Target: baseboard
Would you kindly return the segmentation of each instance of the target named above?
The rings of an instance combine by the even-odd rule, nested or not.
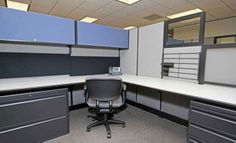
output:
[[[129,100],[126,99],[126,103],[130,104],[131,105],[135,106],[149,112],[159,116],[160,117],[165,118],[169,120],[179,124],[187,127],[188,125],[188,121],[180,118],[173,115],[171,115],[167,113],[163,112],[159,110],[154,109],[141,104],[137,103],[133,101]]]

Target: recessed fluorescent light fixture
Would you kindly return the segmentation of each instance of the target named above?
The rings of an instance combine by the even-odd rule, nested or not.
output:
[[[90,17],[86,17],[82,19],[79,21],[90,23],[92,23],[98,20],[98,19]]]
[[[129,5],[133,4],[141,0],[116,0],[122,2]]]
[[[7,0],[6,3],[7,3],[7,7],[13,9],[25,11],[28,11],[29,4],[22,3],[18,2],[14,2],[14,1]]]
[[[123,28],[126,30],[130,30],[136,28],[135,26],[130,26]]]
[[[172,19],[185,16],[197,13],[202,12],[204,12],[200,9],[198,8],[196,9],[195,9],[187,11],[172,15],[168,16],[166,16],[170,19]]]

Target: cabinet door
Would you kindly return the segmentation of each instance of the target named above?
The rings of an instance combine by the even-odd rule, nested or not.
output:
[[[0,32],[0,40],[13,41],[35,42],[52,43],[61,44],[72,45],[75,43],[74,34],[74,21],[69,19],[62,18],[46,15],[29,12],[20,11],[1,7],[0,10]]]
[[[146,106],[150,107],[157,110],[160,110],[160,92],[157,91],[157,90],[149,88],[143,87],[138,87],[137,90],[137,103],[139,103]]]
[[[89,46],[107,47],[114,48],[128,48],[128,30],[101,25],[88,23],[80,22],[79,21],[77,25],[78,27],[78,34],[77,38],[78,42],[78,45]]]

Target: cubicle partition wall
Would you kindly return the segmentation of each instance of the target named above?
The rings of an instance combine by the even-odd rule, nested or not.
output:
[[[10,78],[23,77],[40,76],[61,75],[65,75],[70,73],[70,61],[69,48],[67,47],[46,46],[36,45],[11,44],[0,44],[0,78]]]
[[[71,50],[71,58],[70,75],[73,76],[85,75],[98,74],[107,74],[109,66],[120,66],[120,62],[119,51],[118,49],[110,49],[93,47],[93,48],[84,47],[80,46],[81,47],[72,47]],[[83,90],[83,85],[76,85],[75,87],[74,85],[71,94],[71,105],[75,107],[77,105],[85,103],[84,91]]]
[[[228,86],[236,87],[236,68],[235,64],[236,58],[236,44],[222,44],[218,45],[208,45],[204,46],[205,61],[204,80],[205,83],[209,83],[214,84]]]

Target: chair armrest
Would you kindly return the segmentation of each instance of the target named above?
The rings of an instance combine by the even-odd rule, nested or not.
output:
[[[88,86],[84,85],[84,92],[85,100],[87,103],[88,100],[87,87]]]
[[[126,84],[123,83],[122,86],[122,101],[124,104],[126,97],[126,91],[127,87]]]

